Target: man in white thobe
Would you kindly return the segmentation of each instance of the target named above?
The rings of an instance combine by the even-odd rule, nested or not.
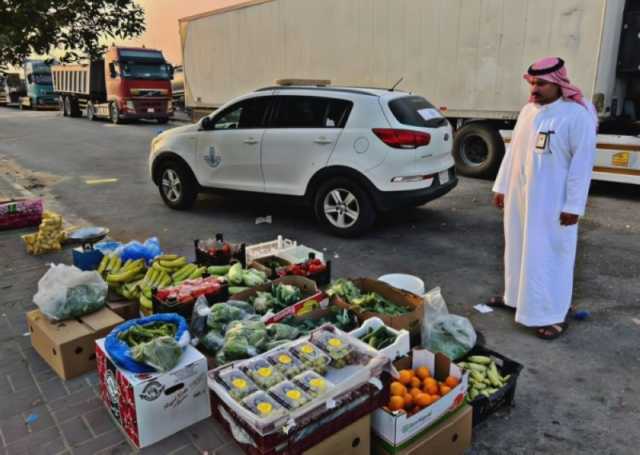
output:
[[[536,328],[537,335],[545,339],[554,339],[567,329],[567,317],[571,304],[579,218],[584,215],[595,155],[597,116],[591,103],[584,100],[579,89],[569,83],[564,62],[558,58],[545,58],[533,64],[524,76],[530,85],[530,101],[521,111],[513,132],[510,146],[505,155],[493,188],[495,206],[504,209],[505,258],[505,296],[492,298],[489,305],[515,308],[515,322]]]

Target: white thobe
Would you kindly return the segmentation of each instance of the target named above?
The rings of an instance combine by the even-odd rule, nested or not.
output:
[[[592,113],[579,104],[560,99],[547,105],[527,104],[521,111],[514,129],[510,146],[507,150],[492,191],[504,194],[505,274],[505,304],[516,308],[516,321],[526,326],[546,326],[564,321],[571,304],[578,226],[561,226],[559,219],[561,212],[584,215],[595,155],[596,126]]]

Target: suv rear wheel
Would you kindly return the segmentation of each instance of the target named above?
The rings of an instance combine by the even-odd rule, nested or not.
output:
[[[375,209],[369,196],[362,187],[345,178],[337,177],[329,180],[321,185],[315,196],[314,208],[317,219],[331,232],[340,236],[353,237],[360,235],[372,226],[376,217]]]
[[[197,183],[189,170],[182,163],[175,161],[167,161],[161,164],[159,185],[158,185],[161,196],[166,205],[171,208],[177,210],[184,210],[192,207],[198,195]]]

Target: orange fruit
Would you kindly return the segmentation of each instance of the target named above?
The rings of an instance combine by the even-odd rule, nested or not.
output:
[[[421,407],[425,407],[430,405],[432,402],[432,397],[429,395],[424,393],[419,395],[416,399],[416,405]]]
[[[439,388],[440,394],[443,396],[450,392],[451,390],[452,389],[448,386],[444,384],[441,384]]]
[[[413,372],[410,370],[402,370],[399,372],[399,376],[398,381],[403,384],[405,385],[409,385],[413,376]]]
[[[403,409],[404,405],[404,401],[403,397],[399,396],[392,396],[389,402],[388,406],[391,411],[395,411]]]
[[[458,378],[452,376],[448,376],[445,381],[445,383],[448,387],[453,388],[455,388],[459,383],[459,379],[456,379]]]
[[[419,388],[422,384],[421,380],[417,377],[412,377],[410,381],[410,386],[413,388]]]
[[[414,401],[418,394],[419,395],[423,393],[423,391],[419,388],[412,388],[409,393],[414,399]]]
[[[403,397],[404,401],[404,408],[407,409],[411,408],[413,405],[414,400],[412,395],[408,393]]]
[[[434,402],[440,399],[441,397],[441,395],[439,394],[435,394],[431,396],[432,400],[432,402]]]
[[[390,387],[390,391],[392,396],[400,396],[400,397],[404,396],[407,392],[407,391],[406,387],[402,384],[398,382],[395,381],[391,383]]]
[[[427,379],[425,378],[430,377],[430,373],[428,368],[426,367],[420,367],[415,370],[415,372],[416,376],[422,380]]]
[[[439,388],[436,381],[431,378],[427,378],[423,387],[423,391],[431,395],[437,394],[439,392]],[[431,379],[431,381],[427,380]]]

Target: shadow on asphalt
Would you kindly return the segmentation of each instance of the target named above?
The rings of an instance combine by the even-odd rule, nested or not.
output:
[[[605,196],[610,197],[614,194],[616,199],[622,199],[636,201],[640,201],[640,188],[638,185],[621,183],[597,181],[592,181],[590,189],[590,196]]]

